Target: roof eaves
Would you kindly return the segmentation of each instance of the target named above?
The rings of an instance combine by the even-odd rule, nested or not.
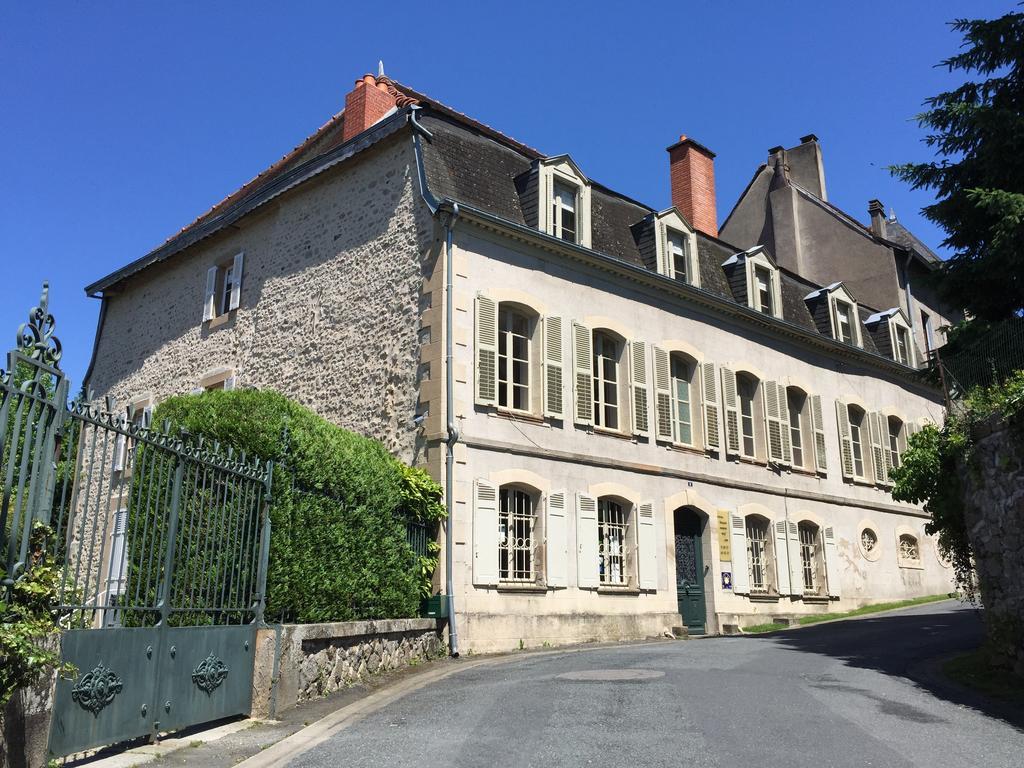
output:
[[[267,180],[214,216],[186,229],[149,253],[87,286],[86,295],[92,297],[153,264],[163,261],[184,249],[208,237],[300,183],[345,160],[393,133],[407,123],[409,107],[394,113],[360,134],[326,153],[313,158],[284,173]]]

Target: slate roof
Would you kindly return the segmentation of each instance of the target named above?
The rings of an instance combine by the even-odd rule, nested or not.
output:
[[[915,252],[927,262],[937,265],[943,260],[907,229],[897,219],[889,219],[886,223],[887,239],[907,249]]]

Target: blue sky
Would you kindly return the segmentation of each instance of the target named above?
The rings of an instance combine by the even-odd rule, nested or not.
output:
[[[890,2],[568,3],[416,3],[260,2],[90,2],[6,3],[0,9],[0,137],[3,153],[0,192],[0,257],[4,266],[0,320],[0,348],[5,349],[48,278],[67,370],[77,386],[89,361],[99,301],[84,298],[83,286],[142,255],[285,153],[341,108],[353,82],[383,59],[388,74],[550,155],[569,151],[589,177],[658,208],[669,205],[666,147],[683,132],[715,150],[720,221],[773,145],[793,146],[806,133],[815,132],[822,141],[830,200],[865,221],[867,200],[877,197],[926,242],[937,247],[943,236],[918,214],[931,197],[907,189],[884,170],[888,164],[930,157],[913,118],[925,98],[956,84],[949,73],[932,65],[955,52],[960,42],[945,23],[957,17],[995,17],[1015,8],[1014,3],[983,0]]]

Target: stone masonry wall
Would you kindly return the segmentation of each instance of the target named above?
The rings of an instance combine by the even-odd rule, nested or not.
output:
[[[392,454],[407,462],[423,462],[424,441],[413,422],[417,410],[429,407],[418,400],[421,379],[430,378],[421,364],[421,349],[431,343],[430,296],[423,287],[435,256],[433,222],[414,185],[415,161],[408,135],[400,132],[268,203],[226,229],[133,276],[110,291],[106,316],[100,334],[90,383],[97,398],[113,394],[121,406],[150,397],[156,403],[170,395],[187,393],[230,369],[237,377],[238,386],[277,389],[337,424],[381,441]],[[206,274],[209,267],[227,262],[240,250],[245,252],[240,308],[206,323],[202,321]]]
[[[961,470],[966,524],[974,556],[991,649],[1003,657],[1019,676],[1024,677],[1024,424],[991,423],[975,431],[975,443],[968,465]]]
[[[253,716],[261,716],[280,713],[303,702],[324,696],[360,681],[369,676],[445,655],[446,647],[433,619],[401,619],[393,620],[296,625],[282,625],[279,639],[274,629],[261,630],[258,635],[254,680]],[[273,666],[275,649],[280,655],[276,686],[274,691]]]

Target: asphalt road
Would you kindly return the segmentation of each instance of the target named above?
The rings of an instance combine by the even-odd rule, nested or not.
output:
[[[1024,766],[1024,731],[1011,724],[1017,715],[978,709],[980,702],[960,696],[931,674],[928,659],[978,645],[980,625],[976,611],[947,601],[874,618],[807,628],[767,637],[714,638],[521,657],[511,662],[468,669],[413,692],[330,737],[290,762],[293,768],[348,766],[540,766],[768,766],[861,767]]]

